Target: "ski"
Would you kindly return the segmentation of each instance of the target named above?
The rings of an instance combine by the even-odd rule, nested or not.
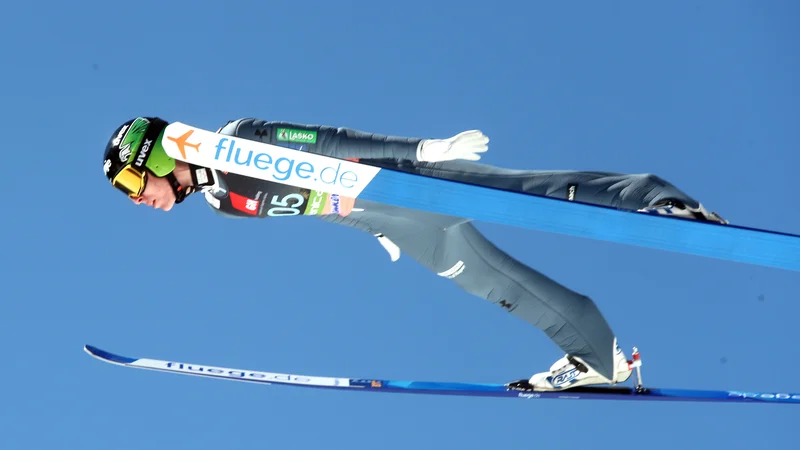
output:
[[[604,241],[795,271],[800,271],[800,235],[733,225],[724,225],[628,211],[554,198],[525,194],[418,175],[300,151],[289,148],[220,134],[176,122],[166,127],[163,145],[168,155],[179,160],[218,170],[289,185],[397,206],[499,224]]]
[[[132,358],[111,353],[87,344],[84,349],[88,354],[104,362],[127,367],[227,380],[268,385],[272,384],[301,387],[383,393],[398,393],[482,397],[502,397],[524,399],[576,399],[648,401],[711,402],[730,402],[788,404],[800,404],[800,393],[779,393],[759,392],[646,388],[641,385],[641,375],[638,376],[639,383],[634,387],[581,387],[555,392],[534,391],[525,386],[526,381],[499,384],[479,383],[410,381],[380,379],[315,376],[267,372],[146,358]]]

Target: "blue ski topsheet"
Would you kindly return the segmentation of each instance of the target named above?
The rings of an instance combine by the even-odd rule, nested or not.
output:
[[[800,404],[800,393],[778,393],[714,390],[663,389],[648,388],[641,391],[628,387],[591,387],[575,388],[559,392],[523,391],[511,389],[504,384],[411,381],[313,376],[266,372],[143,358],[132,358],[114,354],[86,344],[84,351],[102,361],[127,367],[245,382],[286,385],[304,387],[372,392],[489,397],[505,397],[525,399],[577,399],[705,402],[730,402],[792,404]]]
[[[796,271],[800,270],[800,235],[758,229],[732,225],[726,225],[622,210],[559,199],[507,191],[402,172],[382,169],[357,198],[408,208],[542,231],[714,258]]]
[[[725,225],[633,212],[559,199],[507,191],[382,168],[377,162],[372,165],[337,159],[280,146],[222,135],[174,121],[165,130],[164,149],[170,157],[202,166],[264,180],[407,208],[542,231],[778,268],[800,271],[800,236],[790,234],[731,225]]]

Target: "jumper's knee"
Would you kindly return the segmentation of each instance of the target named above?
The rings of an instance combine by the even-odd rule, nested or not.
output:
[[[670,186],[672,185],[659,176],[651,173],[647,173],[643,174],[639,174],[634,176],[636,181],[633,182],[643,186],[656,187],[661,187]]]
[[[636,203],[634,207],[638,208],[642,207],[651,206],[661,201],[671,199],[680,201],[690,206],[694,207],[698,203],[694,199],[687,195],[670,182],[659,176],[651,173],[632,175],[633,180],[625,191],[629,201]]]

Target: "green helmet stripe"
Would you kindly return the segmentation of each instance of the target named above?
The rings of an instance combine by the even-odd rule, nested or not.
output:
[[[130,154],[127,158],[127,163],[130,163],[138,152],[144,138],[145,132],[149,124],[148,120],[141,118],[137,118],[131,125],[124,136],[122,142],[119,144],[121,160],[123,155]]]
[[[133,162],[142,146],[148,127],[151,126],[151,121],[144,118],[138,118],[131,124],[120,145],[120,150],[121,154],[131,153],[127,159],[127,163]],[[150,151],[145,167],[158,177],[162,177],[172,172],[176,167],[174,159],[168,156],[163,147],[162,141],[164,130],[161,130],[154,144]]]

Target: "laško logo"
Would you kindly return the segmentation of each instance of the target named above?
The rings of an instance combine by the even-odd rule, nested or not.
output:
[[[311,131],[282,128],[277,128],[277,139],[280,141],[294,142],[298,143],[315,144],[317,139],[317,131]]]
[[[141,148],[138,153],[136,160],[136,166],[141,167],[146,159],[149,152],[152,147],[152,140],[147,139],[143,143]]]

